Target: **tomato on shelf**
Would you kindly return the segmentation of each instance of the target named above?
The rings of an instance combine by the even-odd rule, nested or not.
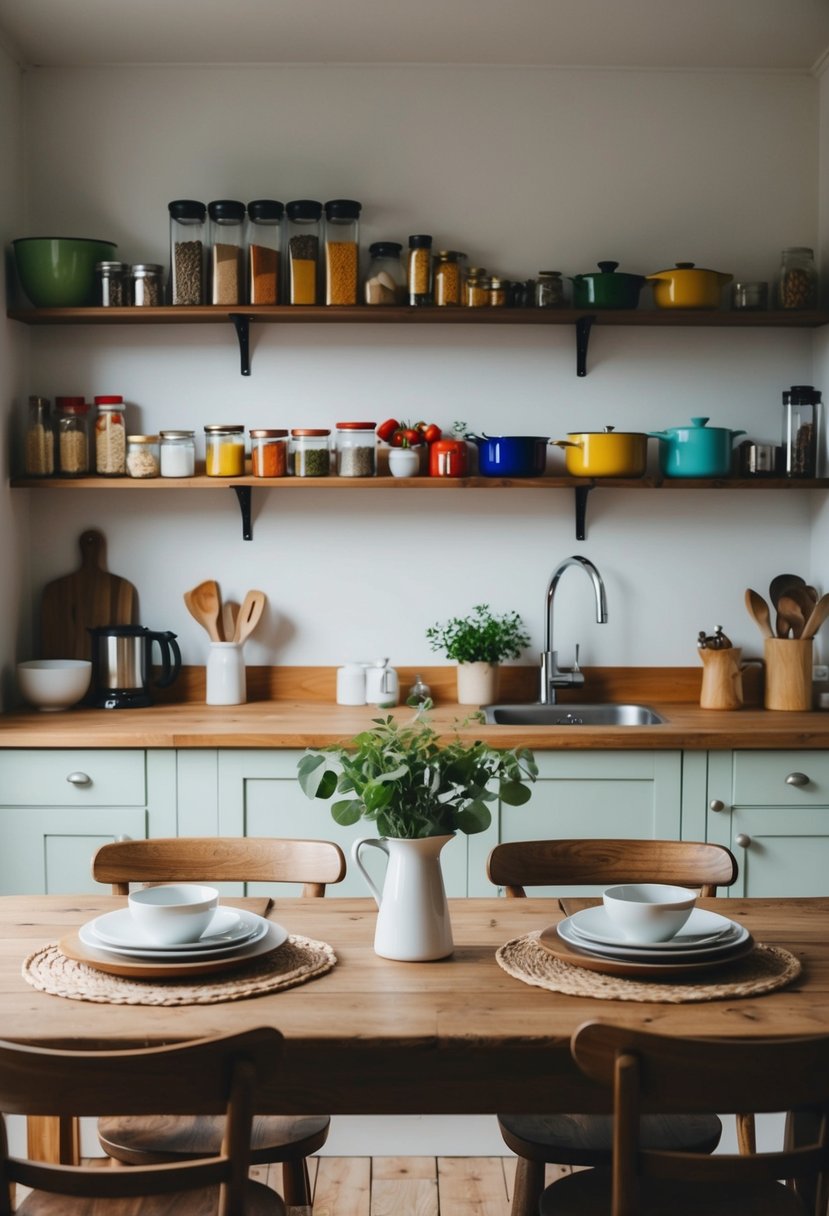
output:
[[[400,424],[395,418],[390,418],[380,424],[376,429],[377,436],[383,441],[390,442],[394,433],[400,429]]]

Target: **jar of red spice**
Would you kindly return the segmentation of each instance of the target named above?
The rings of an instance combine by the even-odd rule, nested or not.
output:
[[[253,429],[249,432],[251,440],[251,460],[253,477],[272,478],[288,476],[288,431],[284,429]]]
[[[460,440],[440,439],[431,444],[429,451],[429,472],[432,477],[461,477],[466,476],[468,466],[467,462],[468,452],[466,440]]]

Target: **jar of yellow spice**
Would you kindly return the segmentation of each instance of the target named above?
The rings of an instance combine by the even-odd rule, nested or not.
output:
[[[317,285],[319,254],[319,234],[322,211],[322,204],[314,200],[292,200],[285,205],[287,247],[285,301],[292,305],[312,305],[317,303]]]
[[[359,249],[358,226],[361,204],[355,200],[339,199],[325,203],[325,269],[326,291],[325,301],[327,305],[353,305],[357,303]]]
[[[207,476],[222,477],[234,477],[243,476],[245,469],[245,456],[244,427],[240,425],[211,424],[205,426],[205,472]]]

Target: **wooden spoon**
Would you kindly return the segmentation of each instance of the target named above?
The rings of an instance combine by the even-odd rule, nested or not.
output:
[[[222,622],[222,630],[226,641],[233,641],[235,632],[237,619],[239,614],[239,604],[234,601],[226,600],[222,604],[221,616]]]
[[[749,587],[745,593],[745,602],[749,613],[757,623],[763,637],[769,638],[774,636],[770,621],[770,610],[768,605],[761,595]]]
[[[801,636],[803,640],[813,638],[829,614],[829,594],[825,594],[818,601],[805,623]]]
[[[221,609],[221,604],[217,582],[213,579],[204,581],[184,595],[185,602],[191,614],[206,630],[211,640],[218,642],[222,640],[218,625]]]
[[[796,639],[801,637],[806,622],[806,618],[798,601],[791,595],[781,595],[778,601],[778,614],[784,618],[791,630],[792,636]]]
[[[253,631],[258,623],[264,610],[267,600],[265,593],[255,590],[248,590],[238,614],[232,641],[239,643],[243,643]]]

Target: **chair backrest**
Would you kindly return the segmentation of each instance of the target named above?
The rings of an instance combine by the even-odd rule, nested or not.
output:
[[[12,1183],[58,1194],[118,1199],[221,1185],[221,1197],[216,1209],[219,1216],[229,1216],[245,1210],[244,1193],[250,1162],[250,1132],[259,1093],[279,1091],[283,1038],[277,1030],[265,1027],[236,1034],[209,1038],[177,1045],[126,1051],[63,1051],[0,1041],[0,1110],[9,1113],[48,1116],[155,1115],[160,1108],[171,1114],[223,1114],[226,1120],[223,1144],[217,1156],[162,1165],[137,1166],[119,1170],[62,1166],[9,1156],[4,1136],[0,1136],[0,1213],[11,1213]]]
[[[608,885],[633,882],[659,882],[699,888],[703,896],[715,896],[718,886],[730,886],[736,879],[738,871],[737,861],[729,850],[719,845],[686,841],[613,839],[557,839],[505,843],[495,846],[488,857],[487,872],[491,882],[505,888],[507,896],[524,897],[526,886],[542,885],[567,886],[597,884]]]
[[[345,857],[338,845],[330,841],[242,837],[182,837],[118,841],[102,845],[92,859],[92,874],[97,881],[111,883],[113,894],[128,894],[130,883],[252,881],[302,883],[304,896],[324,896],[326,885],[342,881],[346,871]]]
[[[734,1040],[686,1039],[659,1035],[593,1021],[581,1025],[572,1036],[570,1052],[582,1073],[612,1090],[614,1119],[612,1216],[633,1216],[637,1210],[638,1178],[647,1177],[737,1185],[793,1178],[818,1177],[816,1211],[826,1212],[826,1174],[829,1169],[829,1036]],[[638,1143],[639,1113],[754,1112],[786,1111],[807,1106],[818,1112],[818,1130],[813,1143],[755,1155],[705,1154],[642,1149]]]

